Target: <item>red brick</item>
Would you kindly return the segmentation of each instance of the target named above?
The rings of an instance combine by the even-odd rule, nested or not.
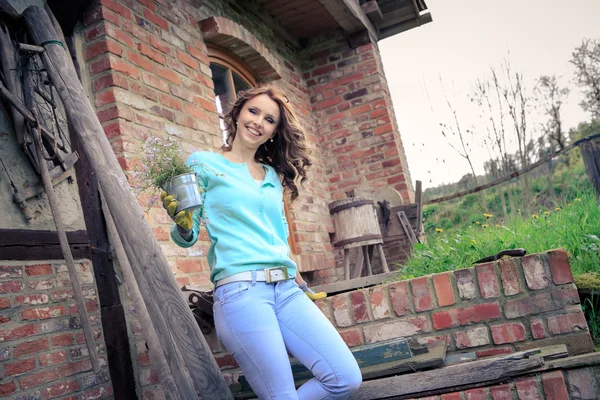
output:
[[[123,21],[122,27],[124,31],[130,34],[135,38],[145,43],[149,43],[149,35],[148,31],[138,24],[141,23],[145,23],[146,21],[137,17],[135,21]]]
[[[569,261],[567,252],[561,249],[559,250],[555,250],[548,252],[549,263],[553,282],[557,285],[560,285],[573,282],[573,277]]]
[[[470,323],[486,321],[502,317],[501,316],[500,306],[498,302],[491,303],[485,303],[467,307],[457,309],[458,313],[458,320],[461,325],[465,325]]]
[[[47,370],[49,371],[44,371],[29,375],[19,380],[19,384],[21,389],[27,389],[45,384],[46,383],[50,382],[59,378],[59,373],[55,370]]]
[[[439,330],[445,329],[453,326],[458,325],[455,316],[456,312],[446,311],[442,311],[440,312],[436,312],[432,314],[432,320],[434,329]]]
[[[368,344],[393,339],[400,337],[406,337],[431,331],[430,323],[426,316],[410,316],[408,317],[400,318],[373,325],[371,324],[364,326],[363,330],[365,341]]]
[[[89,61],[90,60],[102,54],[108,53],[112,53],[118,56],[122,55],[123,50],[122,46],[118,43],[110,39],[106,39],[90,45],[86,47],[85,54],[85,60]]]
[[[393,131],[393,127],[392,124],[385,124],[374,129],[374,134],[377,135],[381,135]]]
[[[440,396],[440,400],[462,400],[461,393],[459,392],[455,392],[453,393],[443,394]]]
[[[150,37],[150,42],[151,46],[152,46],[161,52],[171,56],[175,56],[175,50],[166,42],[160,39],[153,35],[151,36]]]
[[[486,398],[485,389],[481,388],[477,388],[479,389],[475,389],[469,390],[464,392],[465,398],[465,400],[486,400]]]
[[[39,326],[32,324],[23,325],[15,328],[9,329],[0,329],[0,342],[16,339],[26,338],[27,337],[39,333]]]
[[[548,286],[548,278],[546,275],[544,265],[542,260],[539,255],[530,255],[522,258],[523,269],[525,274],[527,285],[530,289],[537,290],[545,288]]]
[[[48,303],[49,299],[48,295],[46,294],[30,294],[32,295],[20,296],[15,296],[15,305],[35,305]]]
[[[190,56],[190,55],[180,51],[177,51],[177,59],[189,67],[195,70],[199,70],[199,64],[197,60]]]
[[[503,385],[499,385],[490,387],[490,394],[492,399],[495,400],[511,400],[513,399],[509,384],[505,384]]]
[[[0,309],[3,309],[10,308],[11,304],[10,298],[0,298]]]
[[[454,335],[457,349],[461,349],[486,345],[490,343],[488,331],[486,327],[475,327],[477,328],[468,329],[463,331],[455,332]]]
[[[427,277],[423,277],[419,278],[410,280],[410,281],[416,312],[421,312],[433,309],[431,294]]]
[[[554,371],[552,372],[545,373],[541,375],[542,381],[543,390],[547,400],[569,400],[569,397],[565,383],[564,377],[562,371]]]
[[[390,312],[384,288],[380,286],[376,286],[376,287],[369,289],[369,302],[371,306],[371,311],[374,319],[376,320],[386,318],[390,316]]]
[[[121,59],[111,58],[111,66],[114,70],[122,73],[127,76],[131,77],[135,79],[139,79],[139,69],[133,65]]]
[[[154,68],[154,64],[152,60],[145,57],[136,52],[131,51],[127,51],[125,56],[128,61],[143,69],[153,73]]]
[[[15,392],[16,391],[16,387],[15,383],[13,381],[5,383],[0,383],[0,397],[8,396],[10,394]]]
[[[91,360],[82,361],[70,364],[60,368],[60,376],[64,377],[73,375],[81,372],[88,371],[92,369]]]
[[[177,267],[180,272],[188,274],[191,273],[203,272],[209,270],[205,263],[202,259],[178,259],[176,262]]]
[[[499,265],[500,270],[503,289],[506,296],[509,296],[521,293],[521,290],[518,276],[517,267],[514,259],[508,259],[504,260],[500,260]]]
[[[332,298],[331,302],[333,310],[334,318],[337,325],[341,327],[348,327],[354,325],[353,317],[353,313],[350,305],[349,300],[347,295],[337,295]]]
[[[76,380],[71,380],[69,381],[62,381],[58,383],[49,386],[44,389],[45,398],[52,398],[62,396],[66,394],[74,392],[80,389],[79,384]]]
[[[178,74],[172,70],[168,68],[157,65],[156,68],[156,73],[158,76],[178,85],[182,82],[181,81]]]
[[[127,78],[120,74],[114,73],[110,73],[105,75],[101,76],[94,80],[93,84],[94,86],[94,90],[97,92],[108,87],[115,86],[121,87],[127,89],[128,85]]]
[[[311,73],[312,77],[316,77],[333,71],[336,69],[336,65],[334,64],[330,64],[325,66],[317,68]]]
[[[168,82],[158,78],[158,77],[149,73],[145,71],[142,71],[142,78],[143,82],[152,87],[159,90],[164,92],[169,93],[169,86]]]
[[[353,291],[349,293],[350,301],[353,309],[354,317],[355,322],[360,323],[367,322],[371,320],[371,319],[368,313],[368,307],[366,303],[366,297],[364,291]]]
[[[35,264],[37,265],[33,265],[25,266],[25,271],[28,276],[39,276],[48,275],[53,273],[52,265],[50,264]]]
[[[86,29],[84,34],[85,36],[86,42],[89,42],[93,40],[106,34],[106,25],[105,23],[101,23],[90,27]]]
[[[364,344],[363,341],[360,331],[361,330],[355,329],[351,329],[353,330],[340,331],[340,335],[348,347],[354,347],[359,346]]]
[[[27,342],[25,342],[15,346],[13,353],[13,357],[17,358],[24,355],[28,355],[34,353],[38,353],[47,350],[49,347],[48,341],[45,337],[41,339]]]
[[[485,298],[489,298],[498,297],[500,294],[500,289],[494,266],[496,264],[492,262],[476,266],[477,275],[481,296]]]
[[[143,43],[138,43],[137,47],[141,54],[159,63],[164,65],[165,61],[165,56],[159,52],[153,49],[150,45]]]
[[[62,306],[54,306],[50,307],[42,307],[36,308],[26,309],[22,311],[22,317],[24,320],[47,319],[65,315],[67,314],[65,308]]]
[[[66,362],[67,359],[65,350],[60,350],[62,351],[58,351],[37,356],[41,367],[45,367],[60,364]]]
[[[349,83],[361,80],[364,76],[364,72],[361,72],[357,73],[340,78],[339,81],[340,85],[345,85]]]
[[[512,347],[496,347],[489,349],[476,351],[476,356],[478,359],[481,358],[496,356],[504,354],[509,354],[513,353],[513,351]]]
[[[110,9],[120,16],[125,19],[130,20],[132,19],[132,14],[131,10],[124,5],[120,4],[120,2],[111,0],[101,0],[101,4],[106,7]]]
[[[397,316],[402,316],[407,314],[411,312],[410,305],[410,301],[408,295],[407,282],[396,282],[398,283],[388,284],[388,290],[392,304],[392,308]]]
[[[371,110],[371,106],[369,104],[365,104],[357,107],[352,108],[349,112],[351,116],[356,116],[370,111]]]
[[[0,282],[0,293],[14,293],[23,291],[24,287],[24,285],[23,281],[19,280],[15,280],[11,281],[5,282]]]
[[[317,103],[317,108],[318,110],[322,110],[336,105],[342,102],[342,98],[340,96],[337,96],[321,101]]]
[[[584,315],[581,311],[576,313],[568,314],[550,317],[548,319],[548,327],[551,334],[555,335],[580,331],[587,331],[588,329],[586,320]]]
[[[516,387],[517,393],[519,400],[538,400],[541,398],[539,392],[536,382],[533,378],[528,377],[526,378],[522,378],[517,380],[515,385]]]
[[[227,353],[224,354],[216,355],[214,357],[217,364],[221,369],[226,368],[236,368],[239,366],[238,365],[234,358],[231,354]]]
[[[520,323],[508,323],[510,324],[497,325],[491,327],[492,336],[495,344],[499,344],[512,343],[525,340],[525,331],[524,326]]]
[[[94,400],[99,399],[110,398],[113,394],[112,385],[108,385],[93,389],[86,392],[81,395],[81,400]]]
[[[107,35],[113,38],[117,41],[122,43],[130,48],[136,48],[135,40],[128,34],[123,31],[119,28],[109,23],[105,24],[105,30]]]
[[[95,106],[97,107],[101,107],[105,105],[110,104],[115,102],[115,98],[114,91],[110,89],[107,90],[99,93],[95,93]]]
[[[65,333],[67,334],[62,334],[55,336],[51,338],[51,342],[53,347],[61,347],[71,345],[74,343],[73,336],[73,334],[69,333]]]
[[[463,300],[469,300],[473,299],[477,297],[477,292],[473,277],[473,267],[468,269],[463,269],[455,271],[454,272],[455,277],[460,299]]]
[[[5,376],[10,376],[22,374],[30,371],[35,370],[36,367],[35,358],[32,358],[24,360],[20,360],[10,363],[4,363],[4,372]]]
[[[531,321],[530,325],[534,340],[535,339],[540,339],[545,338],[548,336],[542,319],[535,319]]]
[[[433,276],[433,281],[434,287],[438,302],[438,306],[441,307],[451,305],[455,303],[454,293],[449,273],[445,273],[441,274],[437,274]]]
[[[533,315],[561,308],[560,306],[553,301],[550,293],[541,293],[536,295],[516,300],[506,300],[504,304],[504,313],[507,318],[515,318],[528,315]]]
[[[148,9],[144,9],[144,17],[151,22],[158,26],[164,30],[169,31],[169,25],[167,21],[163,18],[153,13],[149,10]]]

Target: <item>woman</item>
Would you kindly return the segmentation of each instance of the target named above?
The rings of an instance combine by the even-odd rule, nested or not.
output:
[[[197,239],[202,220],[212,243],[207,257],[211,268],[211,280],[215,284],[214,301],[214,317],[218,337],[240,366],[256,395],[261,399],[347,399],[360,385],[362,378],[356,361],[336,330],[322,313],[302,291],[294,278],[299,276],[287,245],[288,229],[283,203],[284,187],[294,201],[298,196],[297,182],[306,182],[306,170],[310,165],[305,136],[285,95],[275,87],[260,87],[241,92],[231,110],[224,118],[228,134],[227,142],[221,153],[195,152],[186,161],[197,170],[200,183],[204,190],[203,215],[180,212],[175,215],[176,203],[172,196],[164,197],[164,205],[176,223],[171,232],[172,239],[182,247],[192,246]],[[296,390],[288,356],[288,352],[310,369],[315,377]]]

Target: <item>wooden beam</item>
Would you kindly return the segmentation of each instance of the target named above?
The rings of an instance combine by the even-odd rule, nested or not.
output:
[[[418,238],[421,235],[422,227],[423,205],[422,190],[422,182],[419,180],[416,181],[415,198],[415,202],[417,205],[417,222],[415,232]]]
[[[377,30],[373,25],[356,0],[319,0],[319,1],[346,33],[351,34],[359,32],[366,29],[373,43],[378,42],[378,34]]]
[[[362,10],[364,11],[367,16],[373,23],[378,24],[383,21],[383,15],[376,0],[369,0],[361,5]]]
[[[153,292],[153,297],[144,299],[146,303],[156,301],[169,328],[165,334],[172,335],[202,398],[219,399],[231,399],[231,394],[211,352],[188,306],[184,301],[167,261],[153,234],[121,168],[92,106],[82,85],[79,81],[69,54],[61,45],[55,43],[58,36],[44,8],[33,6],[26,9],[23,14],[29,33],[35,44],[50,43],[44,46],[46,51],[41,54],[47,71],[54,84],[65,107],[67,117],[76,135],[81,139],[81,143],[97,177],[114,219],[129,260],[136,274],[147,279]]]
[[[360,278],[347,280],[313,287],[311,289],[317,292],[325,292],[331,295],[332,294],[353,290],[359,288],[363,288],[376,285],[388,280],[398,278],[398,272],[391,272],[389,273],[379,274]]]
[[[381,30],[379,35],[380,39],[384,39],[403,32],[408,30],[416,28],[428,23],[432,22],[432,18],[430,13],[426,13],[418,17],[418,18],[407,21],[406,22],[391,26]]]

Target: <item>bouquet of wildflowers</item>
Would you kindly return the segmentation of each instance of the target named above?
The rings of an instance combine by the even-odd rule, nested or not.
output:
[[[149,137],[144,144],[143,149],[144,153],[142,157],[142,167],[136,173],[136,180],[141,184],[143,188],[154,187],[164,189],[169,181],[174,177],[182,174],[194,172],[190,167],[186,165],[182,152],[177,142],[171,139],[164,141],[156,137]]]

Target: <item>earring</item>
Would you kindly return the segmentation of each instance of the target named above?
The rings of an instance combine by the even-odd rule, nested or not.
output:
[[[274,140],[272,136],[270,139],[270,142],[273,142]]]

